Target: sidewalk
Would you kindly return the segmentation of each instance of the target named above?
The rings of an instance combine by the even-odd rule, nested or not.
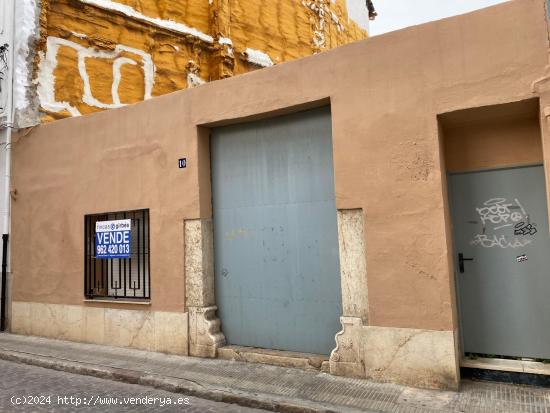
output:
[[[469,413],[484,412],[550,412],[550,389],[494,383],[463,381],[461,393],[421,390],[390,384],[383,384],[362,380],[337,377],[322,373],[314,373],[301,370],[232,361],[191,358],[141,351],[6,334],[0,334],[0,359],[35,365],[58,370],[150,386],[191,396],[276,411],[293,412],[396,412],[404,413],[461,412]]]

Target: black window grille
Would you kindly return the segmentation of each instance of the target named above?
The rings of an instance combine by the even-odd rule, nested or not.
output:
[[[85,281],[84,286],[85,297],[90,299],[97,298],[122,299],[150,299],[150,276],[149,209],[85,215]],[[131,249],[129,258],[118,258],[106,259],[96,257],[95,233],[97,221],[105,221],[131,219]]]

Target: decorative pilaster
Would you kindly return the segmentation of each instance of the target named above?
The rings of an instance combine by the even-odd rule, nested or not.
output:
[[[221,324],[216,315],[217,308],[215,305],[213,259],[213,229],[211,220],[197,219],[193,220],[186,220],[184,224],[185,240],[185,270],[186,306],[189,313],[189,354],[193,356],[213,358],[217,356],[217,349],[225,343],[225,338],[220,328]]]
[[[366,256],[364,238],[363,209],[349,209],[347,210],[338,210],[337,222],[338,226],[339,252],[341,281],[343,314],[344,317],[357,317],[361,319],[366,323],[368,318],[368,295],[366,261]]]
[[[208,307],[189,307],[189,354],[193,356],[209,358],[213,358],[217,357],[217,349],[225,344],[225,337],[220,328],[220,320],[216,317],[217,306],[212,306]]]
[[[335,375],[353,377],[365,377],[365,367],[361,355],[361,330],[363,326],[362,319],[355,317],[340,317],[343,330],[336,334],[335,338],[336,342],[336,347],[332,352],[330,356],[330,373]]]
[[[233,76],[235,64],[234,47],[229,37],[230,29],[230,8],[228,0],[211,0],[210,5],[210,31],[215,40],[214,50],[211,57],[210,66],[211,80],[217,80]]]
[[[352,209],[348,210],[338,210],[338,228],[343,315],[340,319],[343,329],[335,335],[336,347],[332,352],[330,358],[330,373],[336,375],[360,377],[365,377],[365,369],[362,352],[362,329],[368,318],[367,273],[364,243],[363,214],[362,209]]]

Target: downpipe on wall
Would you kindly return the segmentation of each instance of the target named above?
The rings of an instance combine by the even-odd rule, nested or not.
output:
[[[1,283],[0,298],[1,302],[0,317],[0,332],[6,331],[7,299],[7,273],[8,251],[8,246],[10,222],[10,195],[11,173],[11,127],[8,127],[6,131],[5,154],[5,173],[4,180],[5,178],[4,193],[4,203],[3,207],[5,212],[4,216],[2,240],[2,253],[1,276]],[[10,112],[10,118],[13,118]]]
[[[6,292],[7,288],[7,250],[8,244],[9,234],[2,234],[2,270],[1,295],[1,300],[2,306],[0,318],[0,331],[6,331],[6,316],[7,304],[6,300],[7,296]]]
[[[2,255],[0,301],[0,332],[6,331],[7,325],[7,309],[8,305],[7,301],[8,277],[8,244],[10,228],[11,169],[11,159],[12,129],[14,126],[14,117],[13,86],[15,74],[14,69],[15,57],[15,30],[16,0],[9,1],[11,7],[11,27],[7,30],[8,34],[7,42],[9,45],[7,84],[6,114],[7,118],[5,134],[6,138],[3,146],[5,151],[4,164],[4,188],[2,188],[2,210],[4,214],[2,225]],[[8,23],[10,16],[8,11]]]

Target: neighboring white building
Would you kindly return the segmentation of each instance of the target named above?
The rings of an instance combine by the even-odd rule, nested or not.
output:
[[[368,11],[364,0],[346,0],[347,9],[348,13],[350,19],[354,21],[362,28],[366,30],[370,34],[370,30]]]

